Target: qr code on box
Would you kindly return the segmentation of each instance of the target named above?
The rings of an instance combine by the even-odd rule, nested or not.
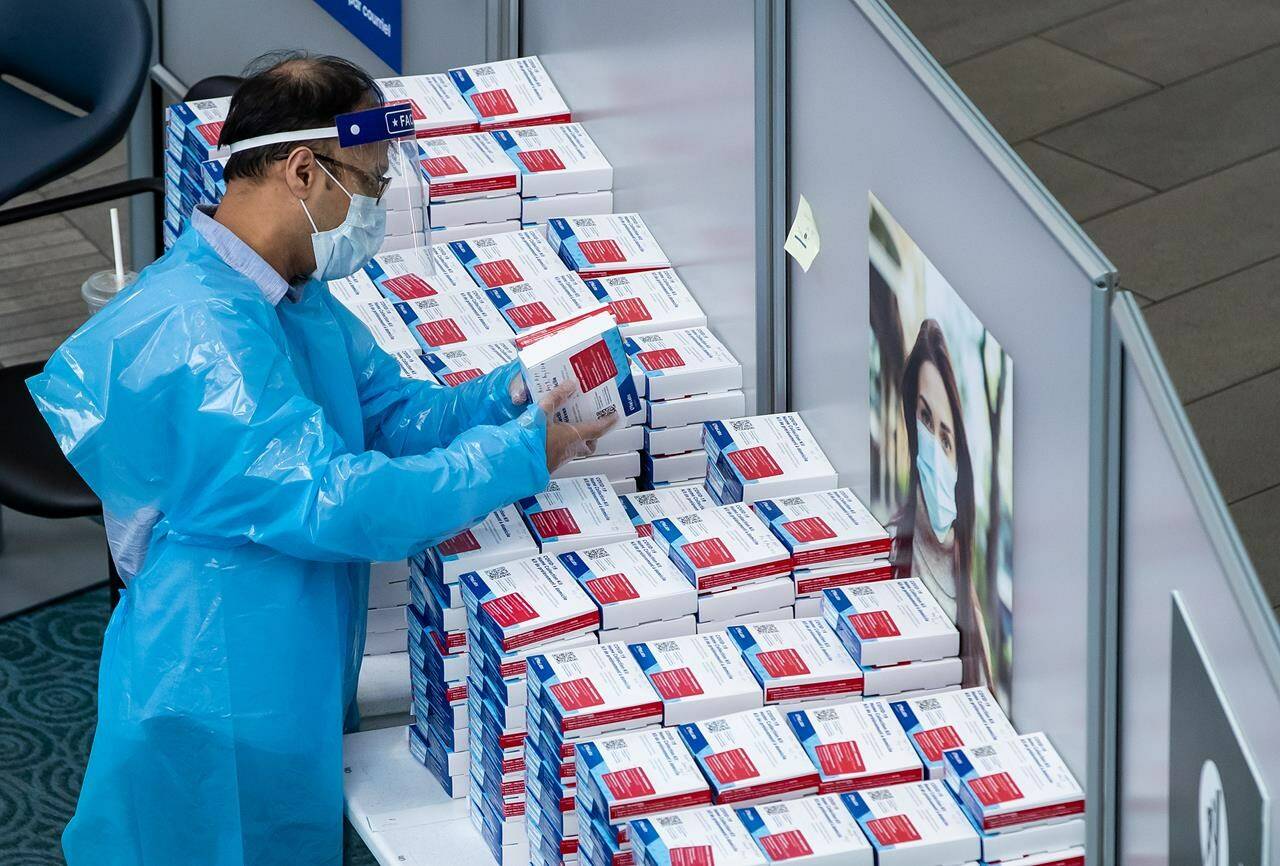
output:
[[[655,649],[659,652],[673,652],[677,650],[677,645],[675,641],[671,640],[665,640],[654,643]]]
[[[891,788],[870,791],[867,795],[867,799],[874,801],[890,801],[894,799],[894,793]]]
[[[608,551],[604,548],[593,548],[582,552],[584,558],[591,560],[596,560],[608,557]]]
[[[729,726],[727,721],[722,719],[717,719],[706,723],[706,728],[709,733],[723,733],[729,731]]]
[[[838,715],[835,709],[831,708],[825,708],[821,709],[815,710],[812,713],[814,718],[819,721],[833,721],[837,719]]]
[[[921,712],[930,712],[939,711],[941,708],[941,703],[939,699],[933,698],[919,699],[918,706]]]
[[[983,758],[995,756],[996,752],[993,746],[988,745],[976,747],[971,749],[971,755],[976,758]]]
[[[487,570],[486,574],[492,578],[502,579],[500,578],[509,578],[511,574],[508,568],[504,566],[497,566]]]
[[[559,664],[577,661],[577,654],[570,650],[552,654],[552,660]]]

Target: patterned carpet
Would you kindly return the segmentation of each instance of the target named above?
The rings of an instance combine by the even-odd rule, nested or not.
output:
[[[4,866],[63,866],[59,837],[74,810],[92,740],[96,714],[97,671],[108,606],[107,590],[101,587],[0,623],[0,863]],[[349,826],[346,835],[346,866],[373,866],[376,862]]]

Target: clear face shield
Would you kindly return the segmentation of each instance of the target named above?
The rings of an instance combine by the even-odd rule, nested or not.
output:
[[[368,223],[361,212],[376,210],[379,222],[385,212],[385,228],[380,239],[369,240],[370,232],[362,225],[353,243],[353,226],[345,224],[327,232],[316,231],[317,236],[345,232],[347,236],[336,239],[344,259],[367,252],[363,247],[378,244],[370,253],[397,251],[417,259],[419,272],[427,276],[434,273],[427,208],[429,200],[410,105],[386,105],[336,116],[333,126],[269,134],[230,144],[230,154],[258,147],[297,141],[336,139],[335,154],[315,153],[316,162],[351,198],[348,219]]]

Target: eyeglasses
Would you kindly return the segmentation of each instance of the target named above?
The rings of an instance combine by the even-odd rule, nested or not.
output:
[[[388,176],[377,176],[370,172],[346,162],[318,153],[312,153],[317,160],[342,168],[359,178],[367,189],[377,190],[373,197],[379,203],[393,179]]]

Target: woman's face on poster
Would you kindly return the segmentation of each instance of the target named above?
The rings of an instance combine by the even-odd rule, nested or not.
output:
[[[957,466],[955,430],[955,422],[942,377],[934,364],[927,361],[920,366],[916,412],[918,422],[933,435],[940,444],[942,452],[953,468]]]

